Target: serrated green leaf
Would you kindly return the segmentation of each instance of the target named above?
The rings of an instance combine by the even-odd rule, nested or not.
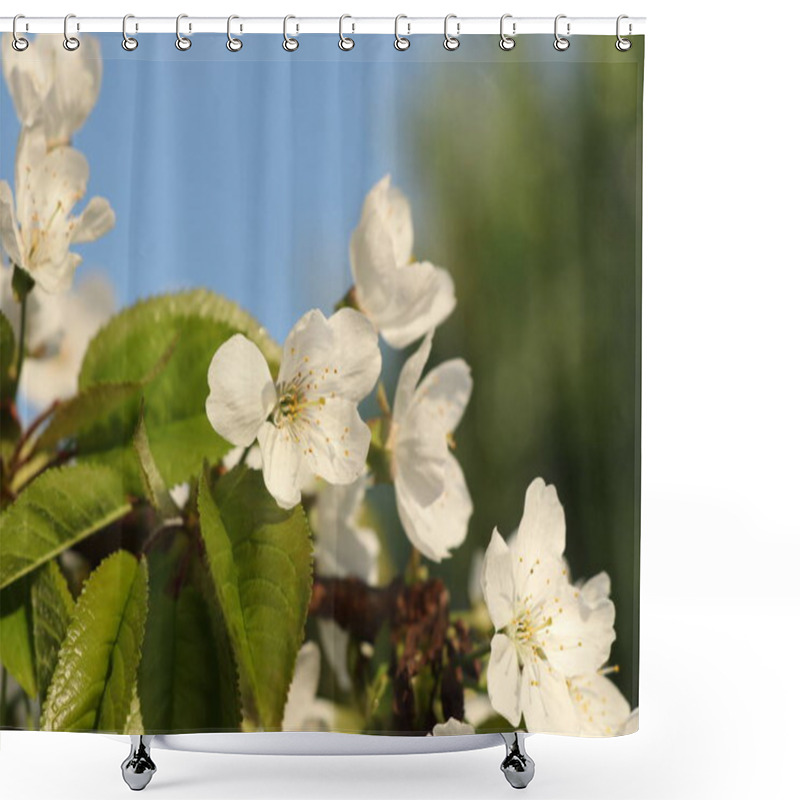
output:
[[[148,733],[239,730],[240,710],[235,691],[231,692],[230,666],[223,662],[233,659],[228,643],[219,648],[213,634],[211,613],[205,598],[192,579],[192,565],[202,568],[195,547],[184,533],[179,533],[167,549],[153,551],[149,556],[150,574],[149,610],[139,675],[142,720]]]
[[[0,662],[13,677],[29,697],[36,697],[37,693],[31,600],[31,579],[27,577],[0,591]]]
[[[32,575],[31,599],[33,622],[33,636],[38,690],[40,699],[43,703],[54,672],[58,658],[74,608],[74,601],[71,595],[65,578],[54,558]]]
[[[126,514],[132,508],[124,491],[120,476],[112,470],[99,465],[77,464],[47,471],[33,481],[10,506],[0,513],[0,588],[3,588],[86,537]]]
[[[172,356],[177,340],[177,336],[167,347],[151,368],[140,380],[114,383],[99,383],[85,389],[73,397],[60,403],[56,409],[47,427],[39,437],[36,443],[36,450],[44,450],[52,448],[65,439],[80,436],[90,439],[94,428],[108,424],[106,419],[116,411],[127,401],[141,397],[142,390],[163,371]]]
[[[131,443],[138,418],[140,398],[144,396],[150,447],[167,485],[173,486],[199,474],[204,460],[218,461],[231,447],[215,432],[206,418],[205,401],[208,394],[207,372],[211,359],[219,346],[236,333],[243,333],[256,343],[275,369],[280,350],[255,320],[231,301],[203,289],[152,298],[132,306],[114,317],[91,341],[83,362],[79,382],[82,391],[98,384],[140,381],[169,343],[177,337],[174,354],[164,370],[137,396],[125,402],[92,430],[78,438],[79,456],[113,465],[123,474],[126,487],[132,492],[141,493],[141,477]]]
[[[163,517],[175,517],[179,512],[162,477],[151,451],[143,414],[142,412],[134,434],[133,444],[136,453],[145,494],[149,501]]]
[[[120,733],[124,731],[132,706],[147,612],[147,564],[121,549],[104,560],[92,573],[76,605],[42,712],[42,729],[58,731],[85,731],[96,730]]]
[[[134,685],[132,696],[131,706],[123,731],[124,735],[143,735],[145,732],[141,711],[141,705],[137,687]]]
[[[212,492],[205,476],[201,478],[198,500],[202,534],[209,568],[236,658],[245,707],[256,713],[259,726],[265,730],[280,730],[284,708],[298,650],[301,646],[311,589],[312,550],[309,529],[301,505],[290,511],[281,510],[266,490],[260,473],[241,466],[222,476]]]

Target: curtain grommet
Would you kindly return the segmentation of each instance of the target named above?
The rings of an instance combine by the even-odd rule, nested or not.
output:
[[[355,42],[353,38],[344,36],[343,25],[346,19],[352,19],[351,15],[345,14],[339,18],[339,40],[338,45],[341,50],[346,52],[351,50],[355,47]],[[355,31],[355,27],[354,23],[351,23],[353,33]]]
[[[562,52],[566,51],[570,45],[569,39],[560,35],[559,30],[559,21],[568,17],[564,14],[560,14],[555,17],[554,26],[554,35],[555,37],[553,46],[557,51]],[[568,21],[567,26],[567,37],[570,33],[570,24]]]
[[[283,29],[283,34],[284,40],[282,44],[283,49],[288,52],[294,52],[300,47],[299,39],[292,37],[288,35],[288,26],[289,20],[293,20],[297,18],[292,15],[288,15],[284,18]],[[299,26],[297,26],[297,30],[299,31]]]
[[[121,44],[122,48],[128,52],[131,52],[137,49],[139,42],[135,37],[128,36],[127,31],[127,23],[129,19],[135,19],[134,15],[130,14],[126,14],[123,18],[122,23],[122,40]]]
[[[512,18],[512,14],[503,14],[500,19],[500,34],[499,45],[500,49],[507,52],[515,48],[516,42],[513,37],[516,32],[516,24],[512,22],[512,35],[506,34],[504,28],[505,21]]]
[[[242,39],[232,36],[231,25],[233,20],[239,19],[238,15],[229,15],[227,22],[227,35],[226,48],[233,53],[238,52],[242,49],[243,45]],[[240,33],[241,31],[241,25],[240,27]]]
[[[626,15],[621,15],[617,18],[616,25],[616,39],[615,46],[618,51],[623,52],[629,51],[632,47],[632,43],[630,39],[626,38],[621,35],[621,21],[630,18]],[[629,22],[628,29],[629,27],[628,35],[632,34],[631,33],[632,28]]]
[[[395,49],[402,52],[408,50],[411,44],[410,39],[406,37],[410,35],[410,24],[407,22],[407,36],[405,37],[399,35],[399,23],[401,19],[408,19],[406,14],[400,14],[395,19],[395,38],[394,45]]]
[[[14,16],[12,26],[12,36],[11,47],[17,52],[24,52],[28,48],[30,43],[28,39],[18,34],[17,29],[18,20],[27,18],[23,15],[19,14]]]
[[[192,45],[191,39],[182,35],[180,28],[181,20],[188,18],[188,14],[179,14],[176,19],[176,38],[175,45],[178,50],[184,52],[190,49]],[[190,30],[191,32],[191,25]]]
[[[444,36],[443,45],[445,49],[451,52],[457,50],[460,45],[460,41],[458,37],[460,30],[460,23],[456,21],[456,35],[454,36],[450,35],[448,28],[449,21],[452,19],[458,19],[455,14],[448,14],[444,20]]]
[[[80,40],[76,37],[69,34],[68,28],[69,20],[77,18],[75,14],[67,14],[64,19],[64,36],[63,45],[64,49],[70,52],[73,52],[79,48],[80,44]],[[79,24],[77,27],[79,31]]]

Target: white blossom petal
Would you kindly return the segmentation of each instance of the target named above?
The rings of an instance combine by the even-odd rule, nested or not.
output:
[[[524,666],[521,683],[521,706],[527,731],[534,733],[553,733],[575,735],[579,734],[580,726],[576,709],[572,699],[566,679],[547,662],[533,661]]]
[[[0,241],[10,261],[17,265],[23,265],[22,253],[23,246],[20,240],[19,230],[14,210],[14,201],[10,185],[5,181],[0,181]]]
[[[452,311],[455,305],[455,296],[452,278],[446,271],[427,262],[411,262],[413,230],[409,203],[403,194],[390,185],[390,180],[387,175],[367,195],[359,224],[352,234],[350,245],[350,258],[357,302],[391,347],[405,347],[440,324]]]
[[[603,675],[598,673],[591,674],[570,679],[569,683],[570,693],[578,714],[581,736],[617,736],[629,722],[631,715],[630,705],[613,682]]]
[[[376,583],[378,576],[378,561],[380,546],[375,530],[359,525],[359,518],[362,512],[367,482],[367,476],[363,474],[350,484],[341,486],[333,485],[325,486],[318,494],[316,503],[312,511],[312,521],[316,536],[315,563],[319,575],[338,577],[354,576],[371,585]]]
[[[208,370],[208,382],[210,393],[206,401],[206,413],[214,430],[232,444],[245,447],[252,443],[276,403],[276,392],[266,359],[257,346],[241,334],[235,334],[217,349]]]
[[[560,558],[564,552],[566,540],[566,523],[563,509],[554,486],[545,484],[544,480],[537,478],[530,485],[526,493],[524,510],[518,533],[518,545],[525,558],[532,561],[541,556]]]
[[[300,376],[310,396],[341,397],[358,403],[372,390],[380,373],[381,358],[374,330],[364,315],[352,309],[342,309],[328,319],[316,308],[305,314],[291,330],[284,345],[284,352],[277,383],[286,385]]]
[[[491,643],[491,650],[487,673],[487,685],[489,697],[494,709],[506,719],[514,727],[519,725],[521,713],[521,688],[522,675],[518,661],[516,649],[513,642],[505,634],[498,633],[493,636]]]
[[[430,735],[437,736],[466,735],[471,735],[475,733],[475,729],[473,725],[450,717],[446,723],[439,723],[434,726]]]
[[[316,697],[319,682],[321,662],[319,649],[314,642],[306,642],[300,649],[297,655],[293,680],[290,686],[284,710],[282,729],[286,731],[325,731],[333,728],[335,717],[333,704]]]
[[[307,428],[300,436],[300,445],[310,471],[332,484],[348,484],[356,480],[363,471],[371,439],[370,429],[360,418],[357,407],[354,402],[337,396],[326,400],[325,404],[317,407],[309,414],[310,420]]]
[[[512,552],[495,527],[484,558],[482,574],[482,583],[483,595],[493,624],[497,630],[503,630],[511,621],[514,614],[514,587],[512,581],[508,578],[513,574],[512,567]]]
[[[639,708],[633,710],[628,718],[618,731],[618,735],[629,735],[638,732],[639,728]]]
[[[414,415],[423,415],[437,425],[446,433],[452,433],[459,424],[471,395],[473,385],[470,368],[463,359],[452,359],[441,364],[430,371],[419,385],[414,396]]]
[[[396,424],[401,425],[411,407],[415,392],[430,354],[432,345],[432,334],[428,334],[424,339],[415,353],[406,360],[400,372],[395,393],[393,409],[393,418]]]
[[[62,48],[63,37],[57,35],[41,34],[31,39],[26,51],[18,53],[10,46],[10,34],[3,36],[3,72],[18,116],[24,126],[42,125],[49,147],[67,144],[74,133],[82,126],[97,100],[101,83],[102,63],[99,41],[93,37],[81,34],[81,48],[70,53]]]
[[[447,271],[428,262],[417,262],[395,271],[391,285],[391,301],[380,315],[372,315],[385,341],[394,348],[404,348],[437,327],[448,318],[456,306],[455,289],[452,278]],[[370,312],[369,305],[365,309]]]
[[[420,505],[415,501],[415,495],[407,490],[402,484],[396,486],[398,512],[405,531],[413,545],[429,559],[438,563],[451,555],[451,551],[462,544],[467,535],[468,523],[473,511],[472,502],[460,464],[451,453],[445,455],[442,491],[434,501],[426,506]]]
[[[302,451],[288,430],[278,428],[270,423],[265,423],[258,431],[258,440],[262,456],[262,469],[265,485],[281,508],[291,509],[301,501],[301,490],[306,474],[302,460]]]
[[[49,294],[36,285],[28,297],[28,331],[29,355],[24,362],[19,386],[27,400],[39,408],[45,408],[56,400],[62,400],[72,396],[78,391],[78,377],[85,352],[92,338],[113,313],[115,306],[113,286],[105,274],[97,272],[88,275],[69,291],[61,294]]]
[[[89,202],[84,210],[78,218],[72,233],[72,243],[82,243],[95,241],[103,236],[114,227],[116,219],[115,214],[107,199],[99,197],[93,197]]]

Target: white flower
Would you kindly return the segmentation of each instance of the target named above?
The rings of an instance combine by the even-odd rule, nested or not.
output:
[[[378,578],[379,541],[376,531],[360,524],[367,483],[367,475],[362,475],[349,486],[326,486],[319,491],[311,516],[312,527],[316,534],[315,563],[317,573],[322,576],[335,577],[356,577],[370,585],[376,585]],[[317,624],[322,647],[340,686],[345,692],[350,690],[351,682],[347,665],[349,641],[348,633],[331,620],[320,619]]]
[[[63,39],[60,35],[39,35],[32,40],[26,51],[18,52],[11,47],[11,34],[4,34],[2,42],[3,73],[18,116],[24,126],[42,125],[48,147],[68,144],[74,134],[83,124],[97,101],[101,83],[102,63],[99,41],[94,37],[82,35],[80,49],[69,53],[62,47]]]
[[[495,528],[484,562],[483,589],[489,613],[495,628],[487,676],[489,697],[495,710],[516,727],[522,715],[530,732],[577,733],[581,730],[578,712],[570,692],[568,679],[596,673],[606,661],[614,638],[614,605],[600,589],[608,577],[601,575],[589,583],[585,598],[579,589],[570,585],[563,556],[566,532],[564,513],[554,488],[538,477],[528,488],[522,520],[513,544],[507,544]]]
[[[631,715],[630,705],[613,682],[606,677],[603,670],[592,674],[570,678],[568,682],[571,696],[577,710],[579,722],[580,735],[597,737],[619,735],[627,725]]]
[[[618,735],[629,735],[638,732],[639,728],[639,709],[637,708],[632,711],[630,715],[618,732]]]
[[[48,407],[54,400],[67,398],[75,394],[78,388],[78,377],[84,354],[93,336],[112,315],[115,305],[112,285],[104,275],[98,272],[88,275],[64,295],[50,295],[35,287],[28,296],[26,343],[27,356],[24,362],[19,387],[29,401],[40,408]],[[19,341],[19,305],[11,296],[11,269],[0,266],[0,305],[12,324]]]
[[[449,438],[461,419],[472,390],[472,381],[469,368],[462,359],[449,360],[432,369],[420,383],[420,377],[431,351],[432,334],[428,334],[416,353],[408,359],[401,370],[395,396],[392,424],[387,446],[392,454],[392,467],[399,516],[409,540],[425,557],[437,562],[451,555],[451,550],[463,543],[473,508],[464,476],[458,462],[449,449]]]
[[[451,716],[446,723],[439,723],[434,726],[431,734],[427,735],[440,736],[463,735],[470,735],[475,733],[475,728],[471,725],[465,722],[457,720]]]
[[[360,222],[351,236],[350,249],[351,268],[357,303],[372,321],[388,344],[396,348],[405,347],[443,322],[453,310],[456,303],[452,278],[447,271],[428,262],[412,261],[413,231],[410,206],[406,197],[391,185],[388,175],[373,187],[365,199]]]
[[[381,360],[375,332],[364,315],[351,309],[342,309],[327,320],[319,310],[312,310],[301,318],[288,335],[277,380],[273,381],[266,359],[255,344],[240,334],[234,335],[215,352],[208,371],[209,395],[206,402],[207,416],[214,429],[234,446],[248,446],[257,438],[261,452],[264,483],[280,506],[290,509],[300,501],[302,487],[313,474],[332,484],[350,484],[363,472],[370,443],[370,430],[358,415],[357,405],[372,389],[379,375]]]
[[[71,216],[72,209],[85,195],[90,170],[85,157],[75,149],[66,146],[47,151],[43,128],[37,127],[22,132],[17,149],[15,170],[16,212],[12,191],[7,181],[0,181],[0,240],[11,262],[22,268],[48,293],[63,293],[71,287],[75,271],[82,260],[81,256],[70,251],[70,245],[94,241],[109,231],[115,223],[115,215],[106,198],[93,197],[78,216]]]
[[[306,642],[298,652],[293,679],[290,686],[284,711],[282,725],[282,731],[328,731],[334,727],[335,711],[333,702],[316,697],[319,682],[321,661],[319,647],[313,642]]]

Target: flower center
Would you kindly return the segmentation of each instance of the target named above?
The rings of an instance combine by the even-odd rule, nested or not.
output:
[[[523,606],[508,625],[510,636],[515,643],[520,657],[532,655],[542,660],[547,660],[544,651],[544,640],[541,633],[549,628],[553,622],[552,617],[542,618],[540,606],[532,609],[528,606]]]
[[[289,425],[296,424],[303,416],[303,412],[312,407],[320,407],[325,405],[325,397],[309,397],[307,391],[310,387],[310,383],[305,383],[301,380],[297,379],[285,384],[280,384],[276,387],[279,399],[276,407],[272,415],[272,420],[276,427],[281,427],[284,423]]]

